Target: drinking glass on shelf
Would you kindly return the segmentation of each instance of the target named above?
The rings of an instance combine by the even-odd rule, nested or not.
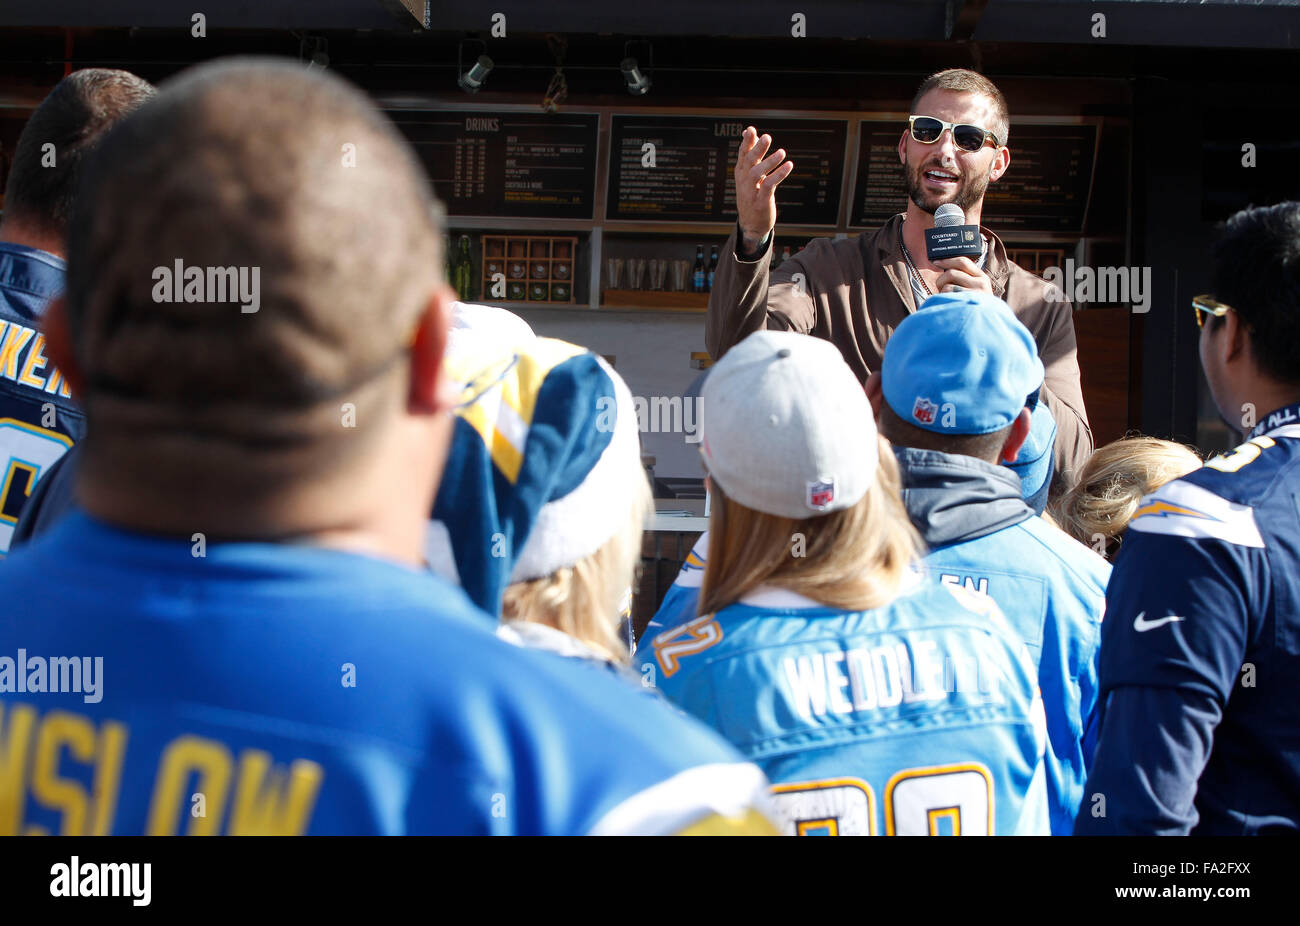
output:
[[[606,288],[613,290],[620,289],[623,276],[624,260],[620,258],[615,258],[611,257],[606,259]]]
[[[692,266],[691,261],[678,259],[671,262],[672,280],[672,290],[676,292],[685,292],[688,288],[687,284],[690,277]]]
[[[651,259],[648,264],[651,289],[657,291],[663,291],[668,268],[668,261],[657,259]]]
[[[637,258],[628,260],[627,264],[629,272],[629,289],[638,290],[643,289],[647,262],[645,259]]]

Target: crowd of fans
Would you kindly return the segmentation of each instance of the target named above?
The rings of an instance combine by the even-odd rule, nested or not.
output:
[[[1300,400],[1300,203],[1250,210],[1230,220],[1213,261],[1215,296],[1197,301],[1202,363],[1225,418],[1249,401],[1262,413],[1250,443],[1208,465],[1183,444],[1133,436],[1101,448],[1046,512],[1052,433],[1036,341],[1002,300],[982,292],[940,292],[900,323],[865,391],[833,345],[806,335],[758,330],[719,356],[704,383],[701,453],[712,501],[711,525],[633,652],[620,637],[650,504],[631,395],[619,375],[590,350],[534,334],[493,310],[453,305],[439,273],[439,209],[409,148],[366,98],[338,78],[263,60],[206,64],[117,108],[121,122],[89,151],[70,210],[37,222],[20,208],[0,228],[42,227],[44,251],[67,256],[67,294],[43,311],[46,351],[86,413],[77,451],[41,477],[0,575],[0,652],[104,655],[103,700],[0,689],[0,732],[58,709],[132,730],[110,832],[348,832],[932,834],[1118,832],[1258,832],[1299,828],[1296,705],[1270,707],[1268,740],[1257,690],[1237,684],[1242,665],[1260,666],[1271,694],[1293,693],[1298,617],[1288,590],[1295,538],[1295,403]],[[183,819],[163,783],[179,767],[204,776],[226,752],[242,771],[254,750],[286,769],[294,812],[275,819]],[[182,303],[153,299],[154,270],[185,266],[261,268],[258,312],[206,297]],[[100,87],[136,86],[118,72],[78,72],[58,92],[93,105]],[[36,790],[29,825],[76,831]],[[181,741],[210,742],[213,753],[187,761]],[[32,786],[22,775],[0,779],[2,789]],[[1290,525],[1266,505],[1291,504]]]

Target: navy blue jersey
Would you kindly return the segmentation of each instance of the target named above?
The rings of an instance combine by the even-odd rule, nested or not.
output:
[[[1249,441],[1144,499],[1128,529],[1108,587],[1100,669],[1100,688],[1104,706],[1099,742],[1075,829],[1075,833],[1239,834],[1300,830],[1300,405],[1268,415]]]
[[[54,254],[20,245],[0,241],[0,466],[4,467],[0,487],[0,556],[8,551],[15,526],[35,482],[84,432],[84,415],[71,399],[67,383],[44,354],[45,339],[38,329],[46,305],[63,290],[64,262]]]

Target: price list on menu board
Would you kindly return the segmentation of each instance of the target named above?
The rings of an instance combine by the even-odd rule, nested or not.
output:
[[[983,212],[988,224],[998,232],[1081,233],[1089,200],[1098,126],[1090,124],[1025,124],[1012,126],[1010,167],[1000,180],[988,185]],[[874,229],[907,207],[908,197],[903,169],[899,162],[897,148],[902,128],[899,122],[862,121],[860,128],[860,145],[850,226]]]
[[[736,217],[734,167],[740,137],[749,122],[717,116],[616,116],[612,119],[609,182],[606,213],[607,220],[686,222],[720,222]],[[783,119],[762,121],[761,130],[773,136],[773,148],[785,148],[796,169],[777,189],[777,201],[783,225],[836,225],[840,203],[847,131],[846,120]]]
[[[594,182],[599,119],[598,115],[459,111],[425,112],[398,111],[388,113],[416,150],[450,215],[574,219],[592,219],[594,208]]]

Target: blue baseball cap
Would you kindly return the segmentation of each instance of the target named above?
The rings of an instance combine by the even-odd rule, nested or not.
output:
[[[1036,514],[1041,515],[1047,504],[1049,488],[1054,469],[1053,454],[1057,428],[1054,418],[1046,405],[1039,399],[1031,409],[1031,426],[1027,438],[1014,462],[1002,464],[1014,471],[1020,480],[1022,496]]]
[[[917,427],[940,434],[971,435],[990,433],[1009,426],[1026,406],[1033,407],[1031,396],[1040,389],[1045,375],[1033,337],[1002,299],[975,290],[935,294],[899,324],[887,342],[881,370],[884,399],[901,419]]]

